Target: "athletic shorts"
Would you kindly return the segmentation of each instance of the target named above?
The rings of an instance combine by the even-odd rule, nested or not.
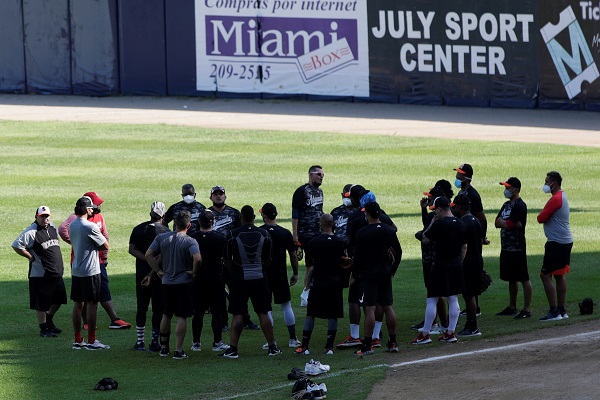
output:
[[[40,311],[49,311],[51,305],[56,304],[67,304],[67,299],[65,285],[62,277],[33,277],[29,279],[30,305],[30,309]]]
[[[210,309],[213,315],[221,315],[226,314],[226,297],[225,286],[223,280],[216,281],[196,280],[193,286],[194,308],[194,313],[201,316],[208,310]]]
[[[305,265],[308,260],[312,261],[313,257],[313,254],[308,245],[312,239],[316,238],[314,237],[299,237],[298,239],[301,244],[301,248],[302,248],[304,252],[304,255]],[[313,264],[308,264],[311,265]]]
[[[482,265],[478,267],[463,266],[464,289],[462,294],[464,298],[469,298],[475,296],[481,295],[481,280],[483,267]]]
[[[100,263],[101,284],[100,293],[100,302],[103,303],[111,300],[112,299],[109,287],[109,281],[106,268],[107,264],[108,263]]]
[[[447,267],[435,268],[431,271],[427,285],[427,298],[436,297],[448,297],[448,296],[461,294],[464,290],[464,282],[462,266],[458,267]]]
[[[291,295],[290,291],[289,282],[286,275],[279,274],[275,275],[268,275],[268,282],[272,295],[274,304],[282,304],[287,302],[291,300]]]
[[[530,279],[528,271],[528,266],[526,252],[524,251],[513,251],[501,250],[500,257],[500,279],[512,283],[528,281]]]
[[[432,263],[422,263],[423,272],[424,284],[426,288],[429,277],[430,273],[432,269]]]
[[[348,296],[348,303],[351,304],[358,304],[359,302],[359,296],[360,298],[359,291],[358,282],[356,279],[353,284],[349,285]]]
[[[307,311],[307,316],[316,318],[329,319],[334,319],[343,318],[344,314],[343,288],[340,286],[332,286],[328,285],[324,286],[314,284],[309,293]]]
[[[361,279],[357,281],[359,297],[358,302],[360,306],[374,306],[378,305],[385,306],[393,305],[393,298],[391,276],[378,279]]]
[[[551,241],[545,243],[545,250],[541,272],[541,274],[546,275],[550,274],[555,275],[564,275],[570,271],[570,259],[573,243],[563,244]]]
[[[95,274],[97,275],[82,277],[72,276],[72,285],[70,298],[75,302],[87,302],[98,303],[100,300],[100,296],[101,278],[100,274]]]
[[[162,284],[163,314],[170,318],[174,315],[178,317],[185,318],[193,316],[193,306],[192,283],[174,284]]]
[[[150,302],[152,302],[152,312],[162,314],[162,284],[161,279],[154,275],[149,286],[142,286],[141,281],[146,275],[140,277],[136,275],[136,289],[137,311],[147,313]]]
[[[254,280],[232,280],[229,284],[229,313],[236,315],[241,315],[248,314],[248,300],[251,300],[254,311],[258,314],[266,314],[272,310],[271,305],[271,293],[269,289],[267,280],[263,278]]]

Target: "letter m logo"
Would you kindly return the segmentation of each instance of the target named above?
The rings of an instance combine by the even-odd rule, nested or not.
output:
[[[549,51],[568,96],[571,100],[581,92],[581,85],[584,80],[591,83],[597,79],[600,75],[588,45],[587,44],[580,26],[575,17],[572,7],[570,5],[560,13],[560,19],[557,25],[549,23],[544,26],[540,31]],[[571,49],[571,54],[561,46],[555,38],[566,29],[568,29]],[[567,70],[567,66],[574,73],[575,77],[571,78]],[[586,64],[582,66],[582,58]]]

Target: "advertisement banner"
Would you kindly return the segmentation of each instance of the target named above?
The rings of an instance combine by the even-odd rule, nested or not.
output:
[[[540,51],[539,61],[540,71],[540,101],[542,107],[561,108],[582,108],[588,105],[600,105],[600,74],[599,70],[600,58],[600,1],[558,1],[540,4],[540,28],[539,32],[543,47]]]
[[[537,88],[537,69],[532,59],[536,55],[537,42],[534,36],[537,26],[533,1],[528,0],[519,2],[510,1],[484,2],[476,0],[442,3],[431,0],[417,0],[398,2],[383,0],[368,1],[369,40],[371,75],[371,97],[398,96],[400,102],[486,106],[494,102],[501,106],[534,107]]]
[[[236,93],[300,94],[369,97],[369,68],[366,17],[366,2],[354,0],[195,0],[196,44],[196,90],[201,91],[222,91]]]

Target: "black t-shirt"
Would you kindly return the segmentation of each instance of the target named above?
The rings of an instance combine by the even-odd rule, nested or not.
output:
[[[465,224],[465,230],[467,241],[467,252],[463,262],[463,267],[472,269],[483,267],[482,249],[483,233],[481,225],[478,219],[470,213],[466,215],[462,216],[460,220]]]
[[[314,285],[329,287],[333,286],[342,287],[346,285],[348,280],[347,275],[339,266],[342,256],[345,256],[346,245],[344,240],[334,235],[325,234],[321,234],[309,242],[308,246],[313,257],[313,273]]]
[[[435,221],[423,234],[431,240],[435,241],[435,248],[434,269],[456,267],[462,266],[461,257],[461,253],[463,244],[467,243],[465,224],[455,217],[444,217]]]
[[[402,250],[395,230],[387,224],[381,223],[369,224],[357,231],[355,242],[352,273],[355,278],[362,279],[375,279],[384,277],[395,274],[401,260],[402,254]],[[391,261],[389,254],[390,248],[394,254],[394,262]]]
[[[333,217],[335,225],[335,229],[334,234],[344,240],[347,240],[348,219],[350,215],[354,210],[353,208],[349,208],[343,205],[340,205],[332,210],[331,214]]]
[[[243,225],[242,227],[232,230],[227,238],[227,248],[226,259],[232,262],[231,278],[235,280],[250,280],[263,279],[265,276],[265,270],[271,261],[271,240],[267,231],[252,225]]]
[[[208,208],[214,213],[215,219],[214,224],[212,229],[217,232],[218,232],[227,237],[230,232],[234,229],[239,228],[241,224],[240,212],[236,209],[227,205],[226,204],[222,211],[218,211],[212,206]]]
[[[483,207],[481,198],[479,194],[475,188],[470,186],[464,190],[462,190],[457,194],[464,194],[469,198],[470,202],[470,211],[474,214],[483,211]]]
[[[198,223],[198,219],[200,215],[205,209],[206,207],[200,203],[196,201],[188,204],[183,201],[181,201],[172,205],[171,205],[165,214],[163,221],[163,224],[168,225],[181,211],[185,210],[190,212],[191,216],[191,225],[187,232],[189,236],[190,235],[195,232],[199,229]]]
[[[288,253],[297,249],[294,242],[292,233],[288,230],[278,225],[267,225],[265,224],[260,227],[268,232],[272,242],[271,257],[272,261],[270,266],[267,270],[267,274],[269,278],[276,282],[278,277],[287,280],[287,261]]]
[[[321,234],[319,223],[320,218],[323,214],[323,202],[324,198],[322,189],[314,187],[307,183],[296,190],[293,196],[292,203],[292,208],[298,211],[298,238],[313,238]],[[308,245],[304,243],[302,245]]]
[[[191,235],[190,236],[198,242],[198,244],[202,258],[202,263],[195,280],[199,282],[206,281],[219,281],[223,279],[223,260],[225,255],[226,245],[226,238],[221,234],[212,230],[210,231],[198,231]]]
[[[359,209],[355,209],[349,215],[347,224],[348,224],[347,232],[348,250],[350,256],[353,256],[354,252],[356,233],[362,228],[367,226],[368,224],[365,217],[365,212]],[[380,210],[380,221],[396,230],[393,221],[387,215],[384,210]]]
[[[145,254],[157,235],[170,231],[168,227],[158,222],[147,221],[140,224],[133,229],[129,239],[129,243],[134,245],[139,252]],[[146,275],[151,272],[151,268],[147,262],[139,259],[136,256],[136,271],[140,274]]]
[[[505,202],[497,216],[498,218],[515,223],[521,222],[522,226],[521,228],[508,229],[502,228],[501,231],[501,246],[503,250],[514,251],[526,251],[526,246],[525,231],[527,215],[527,207],[525,202],[520,197],[514,202],[509,201]]]

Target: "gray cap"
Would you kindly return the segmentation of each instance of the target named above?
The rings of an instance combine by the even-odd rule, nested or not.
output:
[[[156,201],[152,203],[150,211],[160,217],[163,217],[165,214],[165,207],[164,203]]]

